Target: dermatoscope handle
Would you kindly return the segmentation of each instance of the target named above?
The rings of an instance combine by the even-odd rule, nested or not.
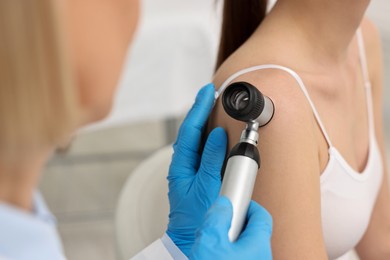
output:
[[[231,226],[228,235],[231,242],[236,241],[240,234],[244,226],[255,183],[258,170],[260,167],[260,157],[257,149],[258,137],[258,128],[267,124],[271,121],[274,114],[274,105],[271,99],[265,96],[254,86],[246,82],[235,82],[227,87],[224,92],[222,99],[223,106],[226,113],[233,118],[248,123],[242,134],[239,142],[230,152],[225,170],[220,194],[229,198],[233,207],[233,214]]]
[[[233,148],[227,163],[224,174],[222,186],[220,194],[229,198],[233,207],[233,215],[230,229],[228,233],[229,240],[232,242],[236,241],[240,234],[246,221],[247,213],[251,199],[259,166],[260,165],[258,152],[256,146],[248,143],[239,143]]]

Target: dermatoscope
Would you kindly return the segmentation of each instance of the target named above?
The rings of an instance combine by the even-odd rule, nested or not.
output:
[[[253,191],[257,174],[260,167],[260,155],[257,146],[259,137],[258,132],[259,127],[265,126],[272,120],[274,113],[274,105],[272,101],[269,97],[265,96],[254,86],[246,82],[237,82],[228,86],[224,91],[222,97],[222,102],[224,109],[229,116],[235,119],[246,123],[246,128],[242,131],[240,140],[231,150],[228,156],[223,178],[220,194],[229,198],[233,207],[233,215],[230,229],[228,233],[229,239],[232,242],[236,241],[240,234],[245,224],[247,214]]]

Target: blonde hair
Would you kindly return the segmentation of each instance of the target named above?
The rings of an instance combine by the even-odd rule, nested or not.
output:
[[[76,114],[79,102],[71,75],[71,70],[65,55],[62,31],[59,21],[59,9],[54,0],[0,0],[0,156],[5,155],[19,156],[23,153],[30,153],[47,146],[51,146],[59,142],[73,131],[77,121]]]

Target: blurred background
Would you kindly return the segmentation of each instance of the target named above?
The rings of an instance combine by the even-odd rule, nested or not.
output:
[[[70,259],[116,259],[114,220],[118,197],[126,180],[139,163],[160,148],[173,142],[182,117],[190,106],[199,88],[211,80],[213,72],[219,35],[220,17],[220,5],[219,1],[201,0],[194,1],[172,0],[143,0],[142,18],[135,43],[129,51],[128,57],[132,59],[125,65],[114,108],[110,117],[103,122],[87,128],[80,132],[67,152],[53,156],[42,179],[40,186],[50,208],[58,219],[60,233],[64,243],[66,255]],[[385,65],[385,82],[384,103],[385,129],[387,146],[390,153],[390,16],[390,2],[386,0],[373,0],[367,14],[378,27],[382,35]]]

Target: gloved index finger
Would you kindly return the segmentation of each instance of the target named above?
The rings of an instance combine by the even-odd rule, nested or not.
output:
[[[214,104],[215,90],[213,84],[208,84],[199,91],[196,98],[195,102],[191,109],[188,113],[183,122],[179,130],[178,136],[176,141],[174,145],[175,155],[174,160],[177,159],[175,163],[186,163],[186,167],[196,167],[188,165],[189,161],[195,161],[193,160],[188,160],[199,156],[198,152],[201,140],[202,134],[203,129],[207,121],[209,115],[212,110]]]
[[[211,83],[202,88],[198,93],[195,102],[190,110],[186,116],[179,131],[180,135],[180,131],[183,127],[190,126],[200,130],[203,128],[214,105],[215,91],[214,85]],[[179,141],[181,140],[176,140]]]

